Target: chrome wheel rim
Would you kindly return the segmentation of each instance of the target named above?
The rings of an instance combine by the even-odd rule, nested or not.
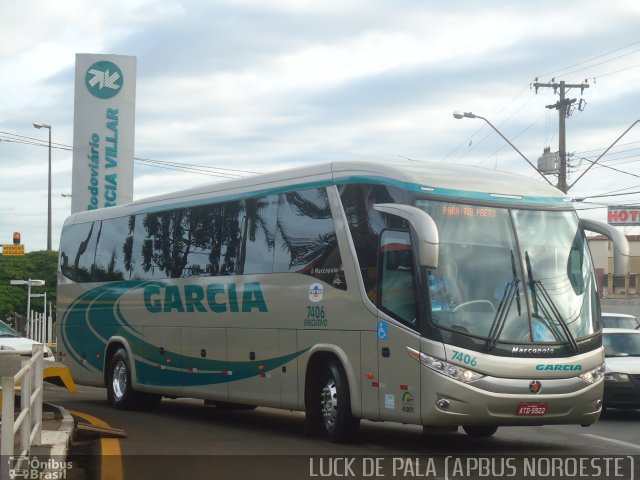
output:
[[[330,377],[327,381],[321,393],[321,407],[324,424],[327,431],[331,431],[335,427],[337,419],[338,397],[336,384],[334,378]]]
[[[121,359],[116,365],[113,371],[112,384],[112,389],[116,400],[121,400],[124,396],[127,386],[127,368],[124,362]]]

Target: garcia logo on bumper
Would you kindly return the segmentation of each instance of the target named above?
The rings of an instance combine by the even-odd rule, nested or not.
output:
[[[582,371],[582,365],[578,364],[577,365],[567,364],[536,364],[536,370],[541,371]]]

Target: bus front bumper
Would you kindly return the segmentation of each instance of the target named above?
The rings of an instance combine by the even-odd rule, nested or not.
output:
[[[531,385],[537,380],[529,379],[506,379],[491,377],[485,377],[477,382],[463,383],[427,369],[422,368],[422,424],[430,426],[450,426],[497,425],[504,426],[562,424],[573,424],[590,425],[597,421],[601,413],[603,390],[603,379],[591,385],[577,377],[562,379],[541,379],[538,386]]]

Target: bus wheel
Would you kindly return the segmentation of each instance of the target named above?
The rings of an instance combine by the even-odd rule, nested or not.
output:
[[[107,393],[109,404],[115,408],[125,410],[154,408],[159,404],[162,397],[159,395],[143,393],[134,391],[131,384],[131,371],[129,359],[125,349],[119,348],[113,356],[109,365],[107,388]]]
[[[359,425],[359,419],[354,418],[351,412],[349,387],[344,371],[340,364],[335,361],[331,361],[325,368],[323,372],[321,385],[322,389],[320,393],[320,401],[322,421],[322,427],[325,434],[330,441],[338,443],[343,443],[351,440],[356,432]]]
[[[494,426],[488,425],[490,426],[463,426],[464,431],[470,436],[475,437],[489,437],[495,434],[499,426]]]

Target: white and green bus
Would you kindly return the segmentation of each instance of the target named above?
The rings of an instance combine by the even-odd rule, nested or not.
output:
[[[580,221],[569,200],[553,187],[523,177],[470,167],[405,161],[397,165],[339,162],[245,178],[141,200],[126,205],[74,214],[64,224],[60,248],[58,295],[58,354],[79,384],[106,386],[110,405],[122,409],[155,407],[163,396],[201,398],[208,404],[276,407],[304,411],[306,431],[325,434],[333,442],[351,439],[361,419],[398,422],[440,429],[463,428],[470,435],[491,436],[500,425],[593,424],[601,413],[604,356],[601,344],[600,309],[593,267],[584,232],[585,228],[612,235],[619,252],[626,253],[624,240],[604,224]],[[615,262],[624,268],[625,255],[618,255]]]

